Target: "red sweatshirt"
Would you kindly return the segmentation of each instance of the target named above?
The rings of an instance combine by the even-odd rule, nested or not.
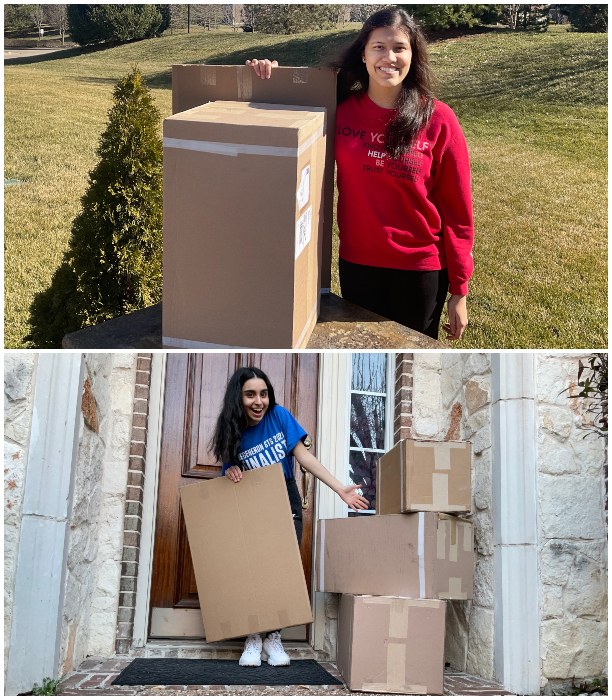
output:
[[[436,101],[432,117],[411,151],[397,160],[389,159],[384,152],[385,127],[391,111],[378,106],[366,94],[351,97],[338,107],[336,120],[335,153],[337,164],[338,204],[338,222],[340,234],[340,257],[346,261],[370,266],[410,270],[438,270],[448,267],[451,294],[467,294],[469,280],[473,270],[473,224],[469,159],[465,139],[454,112],[444,103]]]

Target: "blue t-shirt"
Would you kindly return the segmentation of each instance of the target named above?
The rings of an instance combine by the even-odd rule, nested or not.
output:
[[[285,479],[293,478],[293,460],[290,454],[299,441],[304,439],[307,434],[290,413],[284,408],[278,404],[272,409],[267,410],[262,419],[257,425],[248,428],[243,432],[239,455],[243,469],[249,470],[277,463],[282,463]],[[222,476],[232,464],[224,462],[222,466]]]

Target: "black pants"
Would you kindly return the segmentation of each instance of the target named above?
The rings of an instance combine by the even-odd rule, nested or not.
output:
[[[430,271],[416,271],[391,269],[355,264],[339,258],[339,272],[342,297],[353,303],[435,339],[438,338],[440,319],[448,291],[448,274],[446,269]]]
[[[302,500],[294,477],[286,480],[286,483],[293,519],[295,529],[299,548],[301,545],[303,523],[302,522]]]

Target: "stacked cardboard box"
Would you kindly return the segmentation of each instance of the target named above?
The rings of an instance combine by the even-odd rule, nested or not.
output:
[[[377,466],[377,516],[320,520],[317,534],[315,572],[317,590],[342,593],[338,623],[338,667],[350,690],[412,694],[443,694],[445,600],[472,599],[474,560],[474,533],[471,521],[441,511],[465,512],[471,510],[471,444],[466,442],[431,442],[404,440],[380,459]]]

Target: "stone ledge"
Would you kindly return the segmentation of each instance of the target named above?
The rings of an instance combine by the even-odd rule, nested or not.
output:
[[[308,344],[307,349],[445,349],[447,345],[346,301],[334,294],[326,294],[321,296],[321,310],[319,318]],[[92,349],[107,350],[112,349],[149,350],[162,349],[162,303],[66,335],[62,341],[62,349]]]

